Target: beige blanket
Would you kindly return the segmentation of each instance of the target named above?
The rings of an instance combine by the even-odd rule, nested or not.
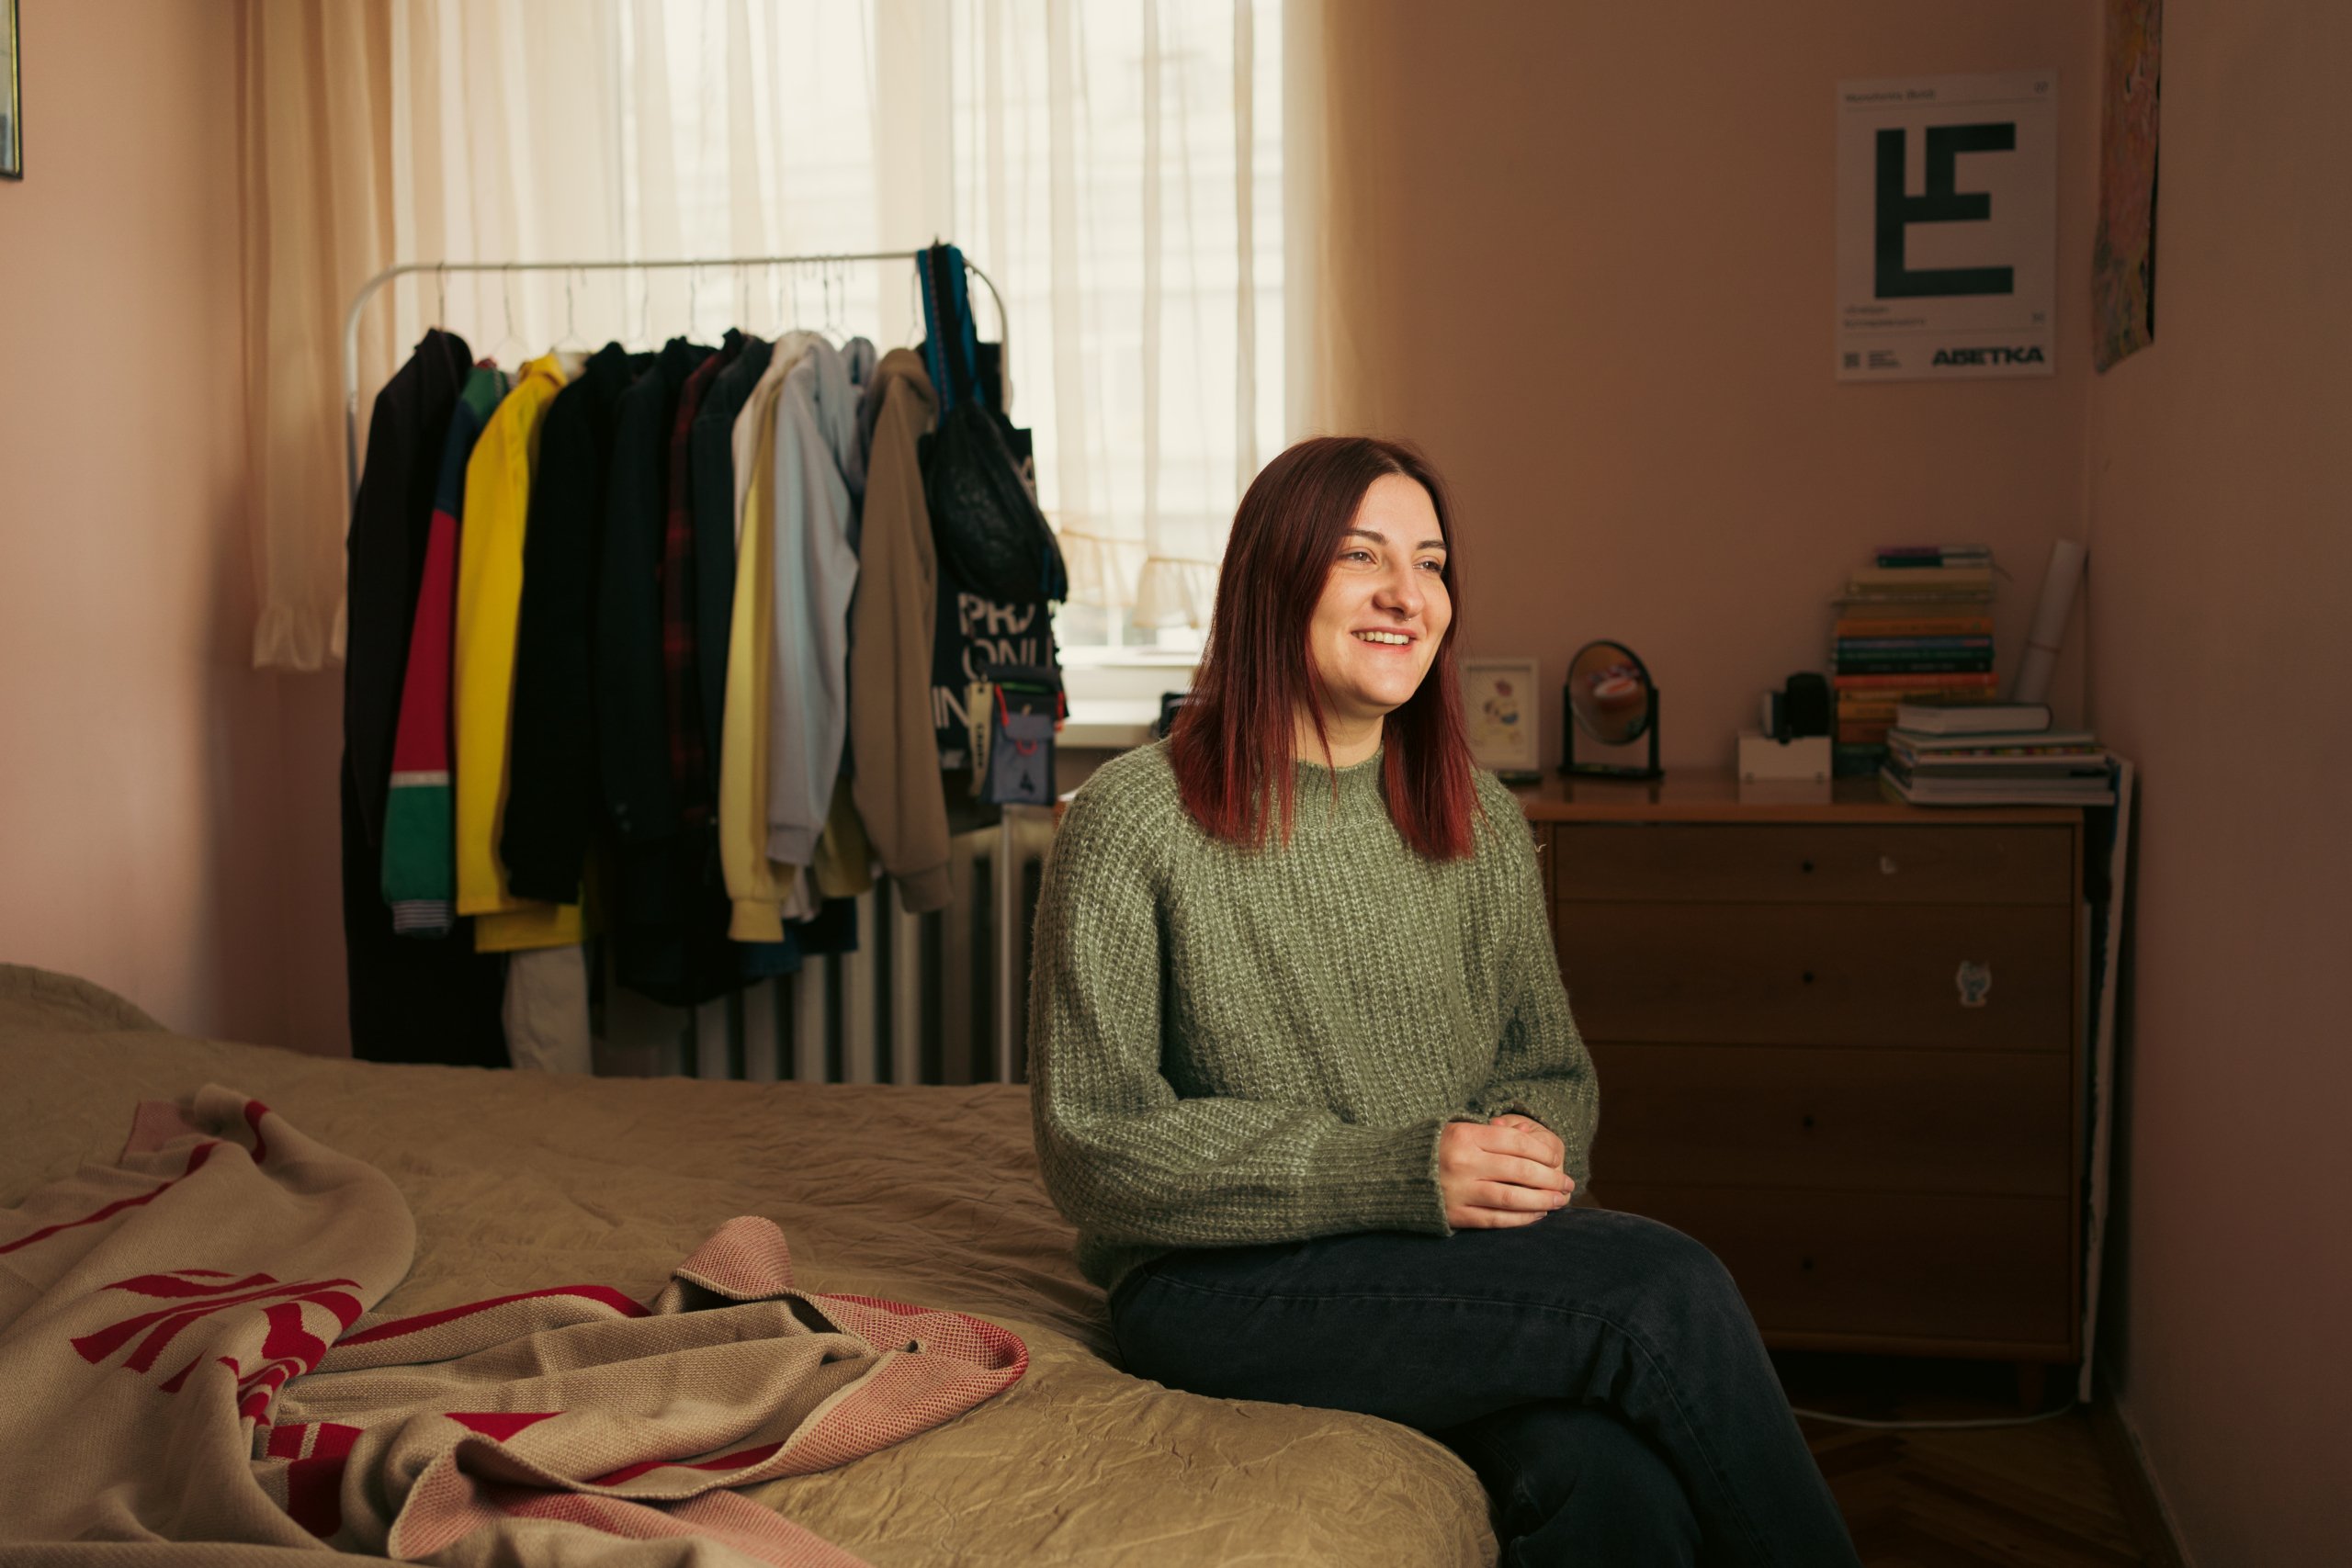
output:
[[[0,1214],[0,1542],[164,1540],[299,1545],[303,1532],[341,1549],[454,1564],[516,1560],[660,1563],[684,1541],[707,1556],[795,1568],[859,1568],[858,1560],[730,1489],[844,1463],[961,1414],[1018,1381],[1027,1358],[1016,1336],[965,1315],[796,1290],[785,1237],[768,1219],[732,1218],[684,1261],[650,1307],[601,1283],[548,1285],[421,1314],[363,1315],[407,1270],[413,1231],[401,1195],[379,1173],[306,1137],[255,1098],[208,1085],[185,1107],[164,1100],[141,1105],[121,1160],[79,1170]]]
[[[640,1301],[654,1298],[683,1258],[731,1215],[764,1216],[788,1234],[801,1289],[924,1303],[990,1320],[1027,1343],[1031,1367],[1019,1383],[955,1420],[831,1470],[754,1483],[741,1494],[879,1568],[978,1565],[1297,1563],[1464,1568],[1495,1561],[1484,1495],[1466,1466],[1419,1433],[1359,1416],[1177,1394],[1117,1371],[1100,1294],[1074,1273],[1070,1234],[1037,1183],[1024,1089],[849,1087],[579,1079],[355,1063],[170,1035],[109,993],[60,976],[0,967],[0,1206],[121,1148],[123,1107],[141,1098],[186,1098],[208,1082],[238,1084],[312,1136],[384,1173],[416,1218],[415,1262],[379,1312],[408,1316],[557,1281],[603,1281]],[[184,1560],[173,1550],[121,1547],[110,1558],[127,1564]]]

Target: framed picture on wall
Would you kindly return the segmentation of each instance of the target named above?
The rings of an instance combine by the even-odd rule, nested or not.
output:
[[[1474,761],[1510,782],[1531,781],[1542,776],[1538,741],[1539,710],[1534,698],[1538,688],[1538,660],[1525,658],[1471,658],[1462,661],[1463,695],[1468,738]]]
[[[19,22],[18,0],[0,0],[0,177],[21,179],[23,175],[22,152]]]

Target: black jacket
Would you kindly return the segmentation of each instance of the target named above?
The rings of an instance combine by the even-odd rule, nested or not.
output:
[[[473,951],[473,922],[461,919],[449,935],[434,941],[395,935],[381,891],[382,822],[412,626],[448,423],[471,355],[463,340],[435,330],[385,386],[373,405],[363,473],[347,541],[347,622],[345,680],[345,749],[340,775],[342,891],[352,1045],[359,1059],[503,1066],[509,1064],[501,1015],[504,969],[503,955]]]
[[[602,809],[594,721],[594,629],[599,557],[605,535],[607,475],[623,398],[654,356],[630,355],[615,343],[592,355],[582,374],[558,392],[545,417],[526,526],[511,730],[509,793],[499,850],[517,896],[560,903],[578,902],[588,848]]]
[[[411,634],[447,424],[471,358],[464,340],[436,329],[428,331],[415,351],[378,393],[368,427],[367,455],[347,538],[347,612],[344,711],[345,767],[356,787],[365,840],[379,848]]]
[[[619,404],[606,494],[596,603],[594,671],[599,773],[605,811],[622,846],[674,836],[680,820],[669,755],[660,583],[666,513],[669,454],[680,388],[711,350],[679,338],[667,343],[652,367],[627,390]]]
[[[661,577],[667,518],[669,461],[681,388],[711,350],[674,339],[623,401],[606,503],[605,550],[598,595],[597,659],[598,741],[607,818],[616,840],[616,897],[610,924],[616,943],[616,969],[621,983],[670,1005],[695,1005],[741,985],[739,959],[725,939],[727,901],[718,874],[715,826],[707,821],[690,830],[673,781],[669,741]]]

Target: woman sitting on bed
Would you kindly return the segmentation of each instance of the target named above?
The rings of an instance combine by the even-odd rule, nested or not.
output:
[[[1128,1370],[1200,1393],[1358,1410],[1424,1429],[1464,1454],[1494,1496],[1508,1563],[1854,1563],[1853,1550],[1734,1284],[1711,1253],[1674,1230],[1637,1216],[1568,1204],[1587,1169],[1598,1091],[1554,958],[1532,838],[1514,796],[1468,760],[1453,653],[1461,575],[1441,481],[1413,449],[1366,438],[1316,438],[1285,450],[1252,483],[1236,515],[1196,690],[1168,740],[1112,761],[1076,795],[1059,831],[1036,920],[1030,1032],[1035,1134],[1047,1189],[1079,1228],[1078,1262],[1103,1288]]]

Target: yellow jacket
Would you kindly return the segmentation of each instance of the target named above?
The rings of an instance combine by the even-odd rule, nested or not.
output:
[[[774,641],[773,547],[775,408],[785,372],[806,346],[788,334],[777,343],[768,369],[747,400],[735,433],[739,476],[748,471],[739,519],[738,549],[723,715],[718,817],[722,874],[732,902],[729,936],[739,942],[772,942],[783,940],[782,906],[793,885],[796,868],[777,865],[767,857],[768,731]]]
[[[476,949],[492,951],[566,946],[583,940],[580,904],[556,905],[515,897],[508,891],[506,871],[498,855],[508,783],[511,710],[526,519],[543,415],[569,376],[560,357],[551,355],[525,363],[512,392],[499,404],[474,447],[466,473],[465,513],[461,531],[452,668],[458,913],[476,918]]]

